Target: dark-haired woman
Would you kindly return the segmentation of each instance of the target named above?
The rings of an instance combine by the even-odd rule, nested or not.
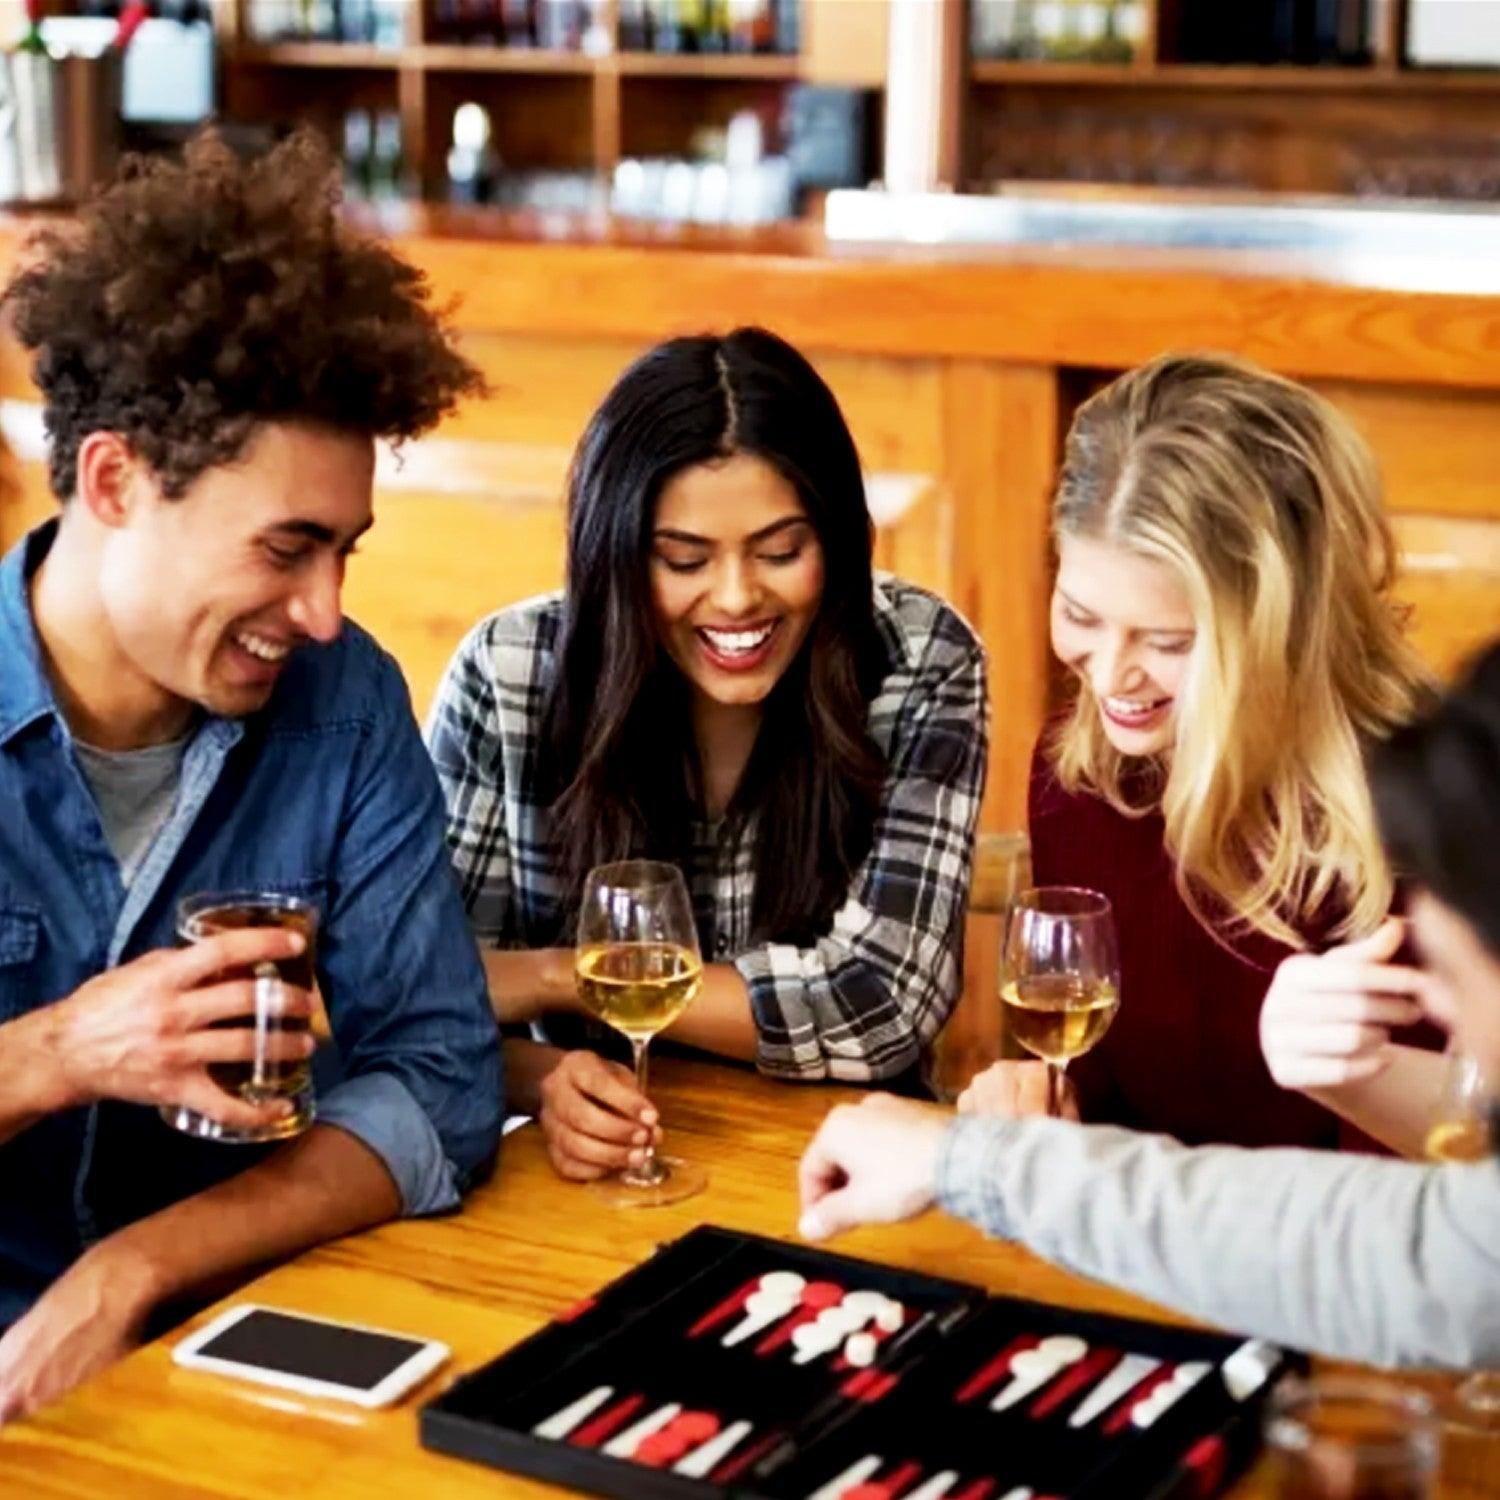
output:
[[[539,1110],[555,1166],[581,1180],[622,1167],[643,1149],[656,1118],[626,1070],[575,1044],[583,1040],[569,953],[582,878],[594,863],[633,855],[670,859],[686,872],[707,961],[701,998],[667,1035],[789,1079],[895,1080],[913,1074],[960,992],[962,928],[985,755],[985,674],[982,650],[965,622],[929,593],[872,573],[870,522],[856,450],[833,395],[803,356],[773,334],[745,328],[727,336],[672,339],[627,369],[588,425],[572,468],[566,589],[491,615],[461,645],[436,698],[427,739],[448,799],[450,846],[501,1022],[532,1022],[549,1039],[508,1045],[509,1096],[518,1108]]]

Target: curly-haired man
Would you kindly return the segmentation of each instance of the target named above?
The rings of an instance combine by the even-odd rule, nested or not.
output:
[[[69,226],[44,232],[4,295],[18,338],[35,352],[60,515],[24,538],[0,565],[0,1063],[0,1330],[0,1422],[57,1396],[128,1348],[171,1308],[263,1263],[396,1215],[448,1210],[495,1155],[501,1100],[495,1028],[445,851],[440,797],[396,665],[339,610],[345,561],[371,520],[375,438],[400,441],[426,429],[481,379],[456,350],[415,269],[339,224],[330,158],[304,134],[251,164],[204,136],[177,162],[136,163]],[[289,956],[298,940],[283,930],[242,930],[174,951],[174,908],[188,893],[247,889],[311,895],[322,913],[317,968],[336,1046],[319,1059],[319,1121],[290,1145],[234,1148],[174,1132],[157,1107],[184,1105],[231,1126],[263,1125],[277,1107],[236,1100],[213,1083],[206,1066],[241,1056],[254,1032],[212,1024],[248,1008],[223,971]]]

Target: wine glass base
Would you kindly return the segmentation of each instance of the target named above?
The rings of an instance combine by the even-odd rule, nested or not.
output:
[[[708,1173],[700,1166],[676,1157],[658,1155],[657,1162],[667,1170],[657,1182],[634,1183],[624,1174],[617,1174],[589,1184],[587,1191],[610,1206],[618,1208],[650,1208],[670,1205],[696,1195],[707,1187]]]

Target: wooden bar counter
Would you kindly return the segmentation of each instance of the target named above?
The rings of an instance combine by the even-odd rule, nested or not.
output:
[[[460,633],[484,612],[560,581],[562,537],[561,490],[568,456],[587,416],[624,364],[654,341],[675,333],[762,323],[811,353],[845,407],[871,478],[880,562],[951,597],[979,628],[990,650],[995,712],[987,827],[1012,827],[1024,817],[1025,769],[1046,698],[1047,511],[1061,439],[1076,404],[1111,374],[1169,348],[1236,352],[1319,386],[1361,425],[1382,459],[1408,560],[1407,587],[1422,642],[1443,667],[1500,627],[1500,488],[1493,479],[1493,441],[1500,415],[1500,270],[1388,263],[1378,257],[1308,258],[1285,252],[1022,247],[956,251],[837,247],[808,225],[742,232],[641,227],[434,208],[399,208],[368,219],[426,271],[493,389],[381,472],[380,524],[349,576],[349,610],[388,643],[406,668],[419,712]],[[13,346],[0,358],[0,394],[21,483],[0,499],[0,542],[45,508],[34,392]],[[0,267],[13,262],[27,222],[0,220]]]
[[[259,1279],[234,1298],[441,1339],[454,1350],[451,1367],[390,1411],[367,1413],[175,1367],[166,1340],[149,1345],[32,1420],[0,1430],[0,1494],[31,1500],[295,1500],[366,1500],[558,1494],[553,1487],[422,1450],[414,1411],[456,1374],[471,1371],[701,1221],[791,1240],[796,1224],[795,1164],[812,1130],[832,1103],[858,1096],[830,1087],[792,1087],[714,1065],[665,1058],[656,1065],[654,1090],[672,1148],[707,1166],[711,1182],[702,1196],[662,1210],[614,1210],[553,1175],[534,1125],[507,1138],[499,1171],[456,1217],[398,1223],[315,1250]],[[1159,1309],[1054,1269],[1027,1253],[935,1213],[909,1224],[861,1230],[834,1242],[833,1249],[921,1272],[977,1282],[994,1291],[1077,1307],[1174,1321]],[[1274,1493],[1262,1468],[1233,1488],[1242,1500]],[[1449,1500],[1477,1500],[1486,1490],[1459,1480],[1441,1490]]]
[[[568,457],[590,412],[627,361],[670,334],[761,323],[805,348],[832,385],[850,420],[869,478],[879,563],[951,598],[978,628],[989,649],[993,719],[984,827],[997,831],[1024,823],[1026,769],[1049,693],[1047,514],[1062,438],[1076,405],[1113,374],[1169,348],[1235,352],[1318,386],[1361,426],[1381,459],[1406,564],[1402,585],[1422,648],[1443,671],[1500,629],[1500,492],[1494,456],[1500,425],[1500,271],[1489,264],[1362,255],[1311,258],[1285,252],[1032,246],[959,250],[838,247],[807,225],[748,232],[671,229],[428,208],[400,208],[368,220],[426,271],[493,389],[379,472],[378,524],[348,574],[347,605],[400,659],[421,713],[457,640],[484,613],[560,582],[563,545],[562,491]],[[0,427],[11,444],[10,485],[0,489],[0,543],[48,510],[36,397],[15,346],[0,344]],[[994,1029],[993,934],[980,928],[971,944],[974,1003],[961,1026],[990,1048]],[[25,220],[0,221],[0,267],[12,262],[25,234]]]

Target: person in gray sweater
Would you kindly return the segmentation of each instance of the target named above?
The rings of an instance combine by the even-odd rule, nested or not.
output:
[[[860,1105],[835,1107],[810,1143],[800,1167],[803,1236],[816,1241],[861,1224],[902,1220],[934,1205],[1068,1267],[1202,1319],[1296,1348],[1380,1365],[1469,1369],[1500,1365],[1500,1160],[1437,1164],[1300,1150],[1185,1147],[1171,1139],[1056,1119],[960,1117],[889,1096],[870,1096]],[[1432,714],[1397,733],[1372,759],[1372,779],[1382,830],[1397,869],[1412,882],[1409,923],[1427,972],[1422,1003],[1484,1075],[1500,1080],[1500,644]],[[1500,1140],[1500,1111],[1496,1111],[1490,1139]]]

